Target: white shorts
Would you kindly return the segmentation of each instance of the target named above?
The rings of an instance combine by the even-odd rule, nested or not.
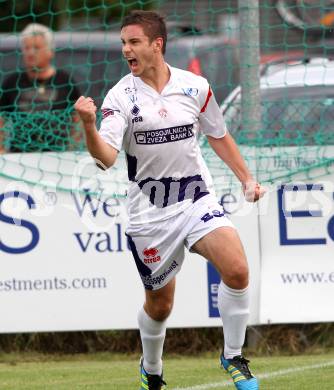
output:
[[[139,273],[145,288],[149,290],[156,290],[166,285],[180,270],[184,259],[184,247],[186,246],[188,250],[200,239],[212,231],[219,227],[235,227],[232,223],[225,215],[222,207],[212,195],[207,195],[192,204],[182,212],[163,221],[157,222],[150,224],[133,227],[130,225],[126,231],[130,248],[134,257]]]

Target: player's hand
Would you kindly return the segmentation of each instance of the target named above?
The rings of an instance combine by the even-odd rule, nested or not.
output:
[[[251,202],[255,202],[257,201],[265,195],[266,189],[258,183],[254,181],[248,181],[245,183],[243,183],[243,190],[246,201]]]
[[[84,124],[95,124],[97,107],[95,106],[94,101],[91,97],[87,97],[81,96],[76,102],[74,106],[74,107]]]

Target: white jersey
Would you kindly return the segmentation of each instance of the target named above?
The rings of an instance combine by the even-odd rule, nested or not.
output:
[[[217,138],[224,137],[227,131],[224,120],[206,79],[187,71],[169,67],[171,74],[169,81],[160,94],[140,79],[129,74],[123,78],[110,90],[105,98],[101,109],[103,118],[99,132],[104,141],[120,151],[122,146],[126,154],[130,185],[128,193],[128,211],[131,225],[153,222],[166,219],[185,209],[189,204],[208,194],[213,193],[212,178],[202,157],[197,138],[200,133]]]

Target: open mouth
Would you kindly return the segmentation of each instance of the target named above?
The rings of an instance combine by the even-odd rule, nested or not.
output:
[[[127,59],[130,69],[135,69],[138,65],[138,63],[136,59],[134,58],[129,58]]]

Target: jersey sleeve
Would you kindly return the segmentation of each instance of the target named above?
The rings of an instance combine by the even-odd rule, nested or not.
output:
[[[119,99],[116,95],[116,91],[113,89],[109,91],[109,92],[105,98],[101,107],[102,117],[102,121],[100,126],[99,133],[103,140],[107,143],[112,146],[119,151],[122,149],[123,138],[128,126],[128,121],[126,113]]]
[[[206,82],[203,89],[200,95],[200,109],[199,120],[200,130],[204,135],[208,135],[216,138],[220,138],[224,137],[227,131],[225,121],[209,84]]]

